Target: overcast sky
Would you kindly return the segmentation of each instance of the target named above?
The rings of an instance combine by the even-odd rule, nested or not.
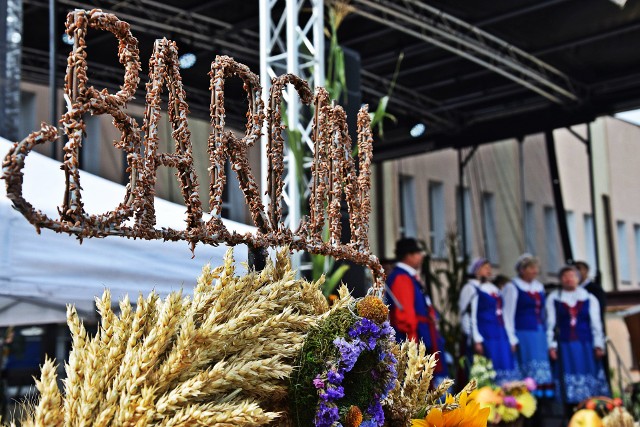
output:
[[[632,110],[616,114],[615,113],[615,117],[629,122],[634,124],[640,126],[640,109],[636,109],[638,110]]]

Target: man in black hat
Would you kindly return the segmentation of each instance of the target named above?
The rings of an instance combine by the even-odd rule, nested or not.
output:
[[[436,385],[447,376],[447,369],[443,360],[445,347],[444,341],[438,330],[438,315],[431,302],[429,296],[423,294],[423,287],[418,272],[426,253],[415,238],[402,238],[397,242],[395,251],[397,263],[387,278],[387,292],[390,308],[390,321],[396,332],[396,339],[400,342],[406,340],[422,341],[430,353],[439,352],[437,365],[434,374]]]

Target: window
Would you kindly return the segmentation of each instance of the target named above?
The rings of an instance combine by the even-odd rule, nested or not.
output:
[[[526,202],[525,209],[525,244],[526,252],[535,255],[536,253],[536,238],[537,234],[536,225],[535,210],[535,206],[533,202]]]
[[[21,91],[20,96],[20,108],[18,136],[19,139],[24,138],[32,132],[36,130],[36,98],[35,94],[31,92]]]
[[[596,255],[595,240],[594,236],[595,230],[594,226],[593,217],[591,214],[584,214],[584,224],[585,246],[586,259],[587,263],[591,266],[591,270],[595,272],[598,268],[596,264]]]
[[[473,234],[472,213],[472,209],[470,193],[468,188],[464,188],[463,193],[464,199],[461,199],[460,189],[458,186],[457,201],[457,230],[460,237],[462,240],[462,229],[463,223],[465,230],[465,244],[467,255],[471,255],[473,246]],[[464,218],[463,220],[462,206],[464,200]]]
[[[482,207],[484,231],[484,242],[485,256],[494,264],[498,263],[499,257],[497,246],[497,236],[495,214],[495,202],[494,195],[490,193],[483,193],[482,198]]]
[[[80,164],[82,169],[99,176],[103,176],[102,172],[101,155],[102,136],[101,129],[101,123],[100,116],[96,116],[85,114],[83,118],[85,122],[86,130],[86,135],[83,139],[80,156]]]
[[[430,247],[434,256],[442,258],[446,256],[446,225],[445,214],[444,191],[443,183],[431,182],[429,184],[429,201],[430,223],[430,231],[429,235],[430,241]]]
[[[558,229],[555,208],[548,206],[544,207],[544,220],[546,244],[546,263],[547,271],[555,273],[559,270],[559,246],[557,230]]]
[[[617,221],[616,224],[617,239],[618,247],[617,246],[618,254],[618,274],[621,282],[630,284],[631,280],[631,271],[629,262],[628,243],[626,232],[625,221]]]
[[[414,178],[409,176],[400,176],[399,184],[400,186],[400,234],[405,237],[417,237],[417,231],[415,205],[415,187]]]
[[[635,223],[634,228],[635,251],[636,273],[636,281],[640,283],[640,225]]]
[[[570,244],[572,256],[575,260],[577,256],[576,249],[576,222],[574,212],[568,210],[565,212],[566,218],[566,222]]]

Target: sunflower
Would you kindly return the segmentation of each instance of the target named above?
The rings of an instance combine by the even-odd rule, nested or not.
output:
[[[475,391],[470,394],[463,392],[460,396],[457,403],[452,395],[447,395],[444,406],[456,403],[458,406],[456,409],[445,411],[437,407],[430,410],[425,419],[416,419],[412,420],[412,427],[486,427],[489,414],[489,408],[481,408],[479,403],[475,399],[477,392]]]

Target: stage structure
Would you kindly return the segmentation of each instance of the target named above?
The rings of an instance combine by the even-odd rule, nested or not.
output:
[[[0,58],[0,135],[6,138],[14,140],[18,138],[20,117],[20,92],[23,22],[22,15],[22,0],[5,0],[0,3]]]
[[[324,38],[323,0],[287,0],[284,9],[281,2],[269,0],[260,2],[259,16],[260,22],[260,82],[263,89],[263,100],[269,109],[276,107],[267,103],[272,78],[285,73],[291,73],[309,82],[311,90],[324,86],[324,65],[325,61]],[[300,194],[300,188],[298,184],[299,166],[292,151],[287,147],[284,158],[285,164],[284,187],[282,199],[285,225],[293,230],[300,220],[300,199],[310,197],[309,193]],[[289,128],[300,132],[302,146],[308,147],[313,154],[314,146],[312,139],[312,121],[310,116],[303,114],[303,107],[294,88],[289,84],[282,100],[286,108],[286,122]],[[261,141],[261,180],[262,188],[267,188],[269,161],[267,154],[268,150],[268,134],[264,132]],[[308,181],[310,162],[302,161],[304,188],[308,188]],[[303,268],[300,264],[300,253],[293,258],[294,265]],[[263,194],[264,204],[268,203],[268,195]]]

